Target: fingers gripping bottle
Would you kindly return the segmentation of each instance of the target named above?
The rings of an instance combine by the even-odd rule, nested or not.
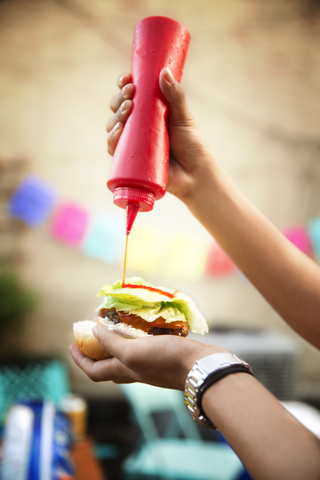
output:
[[[131,67],[132,81],[134,85],[133,103],[132,110],[117,144],[107,183],[108,188],[114,193],[113,201],[117,205],[127,210],[127,235],[129,234],[138,211],[151,211],[155,201],[163,197],[166,191],[169,159],[169,142],[166,121],[168,113],[168,105],[159,87],[159,75],[162,68],[168,66],[179,83],[180,82],[190,39],[189,33],[183,25],[176,21],[166,17],[154,16],[145,18],[135,25],[132,50]]]

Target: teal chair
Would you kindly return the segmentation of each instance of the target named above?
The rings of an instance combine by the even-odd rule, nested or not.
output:
[[[126,480],[153,480],[157,479],[166,480],[238,480],[243,474],[244,468],[241,462],[229,445],[211,441],[202,440],[199,430],[189,415],[183,404],[183,396],[181,392],[159,388],[137,383],[138,384],[121,385],[122,390],[130,405],[134,422],[141,429],[141,438],[136,451],[127,457],[123,463],[124,476]],[[164,416],[159,426],[159,415]]]
[[[0,427],[3,425],[6,414],[9,408],[19,399],[31,399],[35,400],[44,399],[53,401],[58,407],[61,400],[65,395],[70,393],[69,376],[66,364],[62,360],[54,358],[48,358],[32,359],[28,359],[4,362],[0,362]]]

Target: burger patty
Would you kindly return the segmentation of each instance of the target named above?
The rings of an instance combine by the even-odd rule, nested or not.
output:
[[[166,323],[165,319],[161,317],[157,318],[154,322],[149,322],[143,319],[139,316],[116,310],[116,308],[108,309],[103,308],[99,310],[98,316],[103,318],[107,318],[116,324],[122,322],[144,331],[151,335],[174,335],[187,337],[188,333],[188,327],[186,323],[181,321],[177,321]]]

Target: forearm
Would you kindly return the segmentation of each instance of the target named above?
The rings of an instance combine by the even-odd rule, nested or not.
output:
[[[221,432],[242,461],[249,472],[255,480],[282,480],[286,479],[295,480],[320,480],[320,441],[315,437],[287,412],[283,406],[254,378],[245,373],[238,373],[227,376],[210,387],[203,396],[202,405],[206,413]]]
[[[205,173],[193,192],[185,202],[191,211],[213,236],[242,272],[253,284],[280,315],[303,337],[319,348],[320,344],[320,323],[319,319],[320,305],[320,269],[318,265],[301,252],[253,205],[245,198],[226,174],[216,166]]]

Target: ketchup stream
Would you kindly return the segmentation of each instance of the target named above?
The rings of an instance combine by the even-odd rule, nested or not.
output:
[[[123,275],[122,280],[122,288],[143,289],[147,290],[161,294],[170,298],[174,298],[177,292],[171,293],[158,288],[146,285],[134,284],[126,284],[125,279],[127,259],[128,244],[129,236],[133,224],[138,212],[138,207],[131,205],[127,205],[126,211],[127,215],[127,222],[126,239],[124,259]]]
[[[125,284],[125,275],[126,271],[127,255],[128,245],[129,233],[127,233],[126,236],[125,252],[124,257],[123,277],[122,280],[122,288],[125,288],[123,287]]]

